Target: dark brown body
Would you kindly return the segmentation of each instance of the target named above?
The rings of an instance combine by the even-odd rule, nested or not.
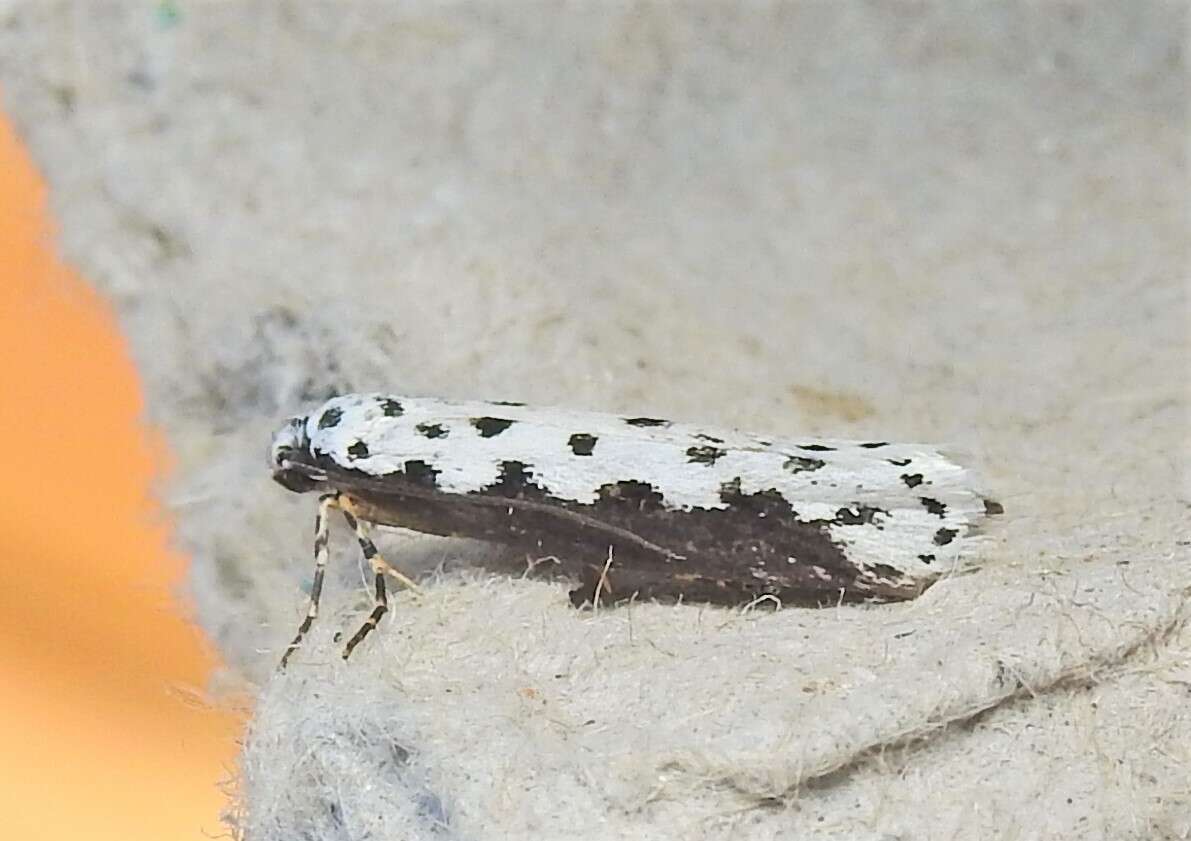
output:
[[[921,582],[903,581],[895,570],[862,571],[829,539],[825,522],[801,521],[780,496],[765,494],[742,495],[725,488],[725,508],[678,511],[666,509],[648,487],[629,482],[604,487],[595,503],[585,504],[553,498],[534,485],[511,478],[480,494],[448,494],[396,476],[380,479],[322,464],[327,486],[351,497],[360,516],[374,523],[439,535],[465,537],[507,545],[533,558],[554,557],[564,573],[581,583],[570,595],[576,606],[593,601],[598,588],[601,603],[635,599],[741,605],[768,594],[786,604],[819,605],[868,599],[895,600],[914,598],[922,591]],[[863,511],[840,510],[839,516],[853,520],[866,515]]]

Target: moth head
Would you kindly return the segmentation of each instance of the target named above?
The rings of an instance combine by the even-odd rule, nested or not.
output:
[[[273,479],[286,488],[299,493],[311,490],[319,484],[311,477],[311,470],[307,467],[310,457],[309,447],[310,443],[306,430],[307,417],[303,416],[291,417],[275,434],[270,447],[269,458]]]

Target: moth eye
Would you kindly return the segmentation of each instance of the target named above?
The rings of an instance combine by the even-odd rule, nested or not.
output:
[[[304,452],[309,448],[309,441],[306,434],[307,417],[302,416],[296,416],[288,419],[285,424],[274,437],[270,447],[269,458],[272,465],[278,467],[291,458],[295,452]]]

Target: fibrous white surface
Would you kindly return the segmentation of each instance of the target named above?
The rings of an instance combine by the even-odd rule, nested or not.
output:
[[[1191,582],[1189,527],[1185,4],[1008,4],[959,8],[950,4],[454,5],[11,2],[0,7],[0,92],[49,181],[65,254],[113,301],[140,364],[151,410],[180,459],[169,493],[192,564],[196,612],[229,661],[261,689],[242,764],[238,829],[255,841],[303,838],[1186,838],[1191,832],[1188,593]],[[285,676],[271,671],[303,612],[313,504],[271,484],[262,454],[278,421],[336,392],[368,390],[531,401],[828,437],[939,441],[980,467],[1007,514],[980,572],[949,578],[909,605],[772,612],[653,606],[575,613],[560,585],[456,572],[429,579],[422,601],[398,596],[393,613],[346,667],[332,636],[359,623],[370,601],[347,540],[337,542],[325,613]],[[426,567],[476,551],[475,547],[391,537],[381,548]]]

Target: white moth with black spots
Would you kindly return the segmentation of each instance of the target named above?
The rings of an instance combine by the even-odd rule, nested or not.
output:
[[[454,401],[372,394],[335,397],[308,415],[291,419],[274,437],[270,458],[275,480],[291,490],[323,492],[316,541],[316,575],[309,616],[285,657],[294,650],[316,613],[326,555],[326,513],[333,507],[343,510],[376,574],[377,607],[345,651],[345,657],[385,612],[385,574],[412,582],[380,557],[364,530],[366,522],[503,543],[534,557],[553,556],[580,584],[570,595],[575,604],[636,598],[740,605],[768,595],[785,604],[832,605],[843,601],[912,599],[973,551],[985,519],[1002,508],[972,488],[970,473],[931,447],[913,444],[761,436],[649,418],[532,407],[506,402]]]

